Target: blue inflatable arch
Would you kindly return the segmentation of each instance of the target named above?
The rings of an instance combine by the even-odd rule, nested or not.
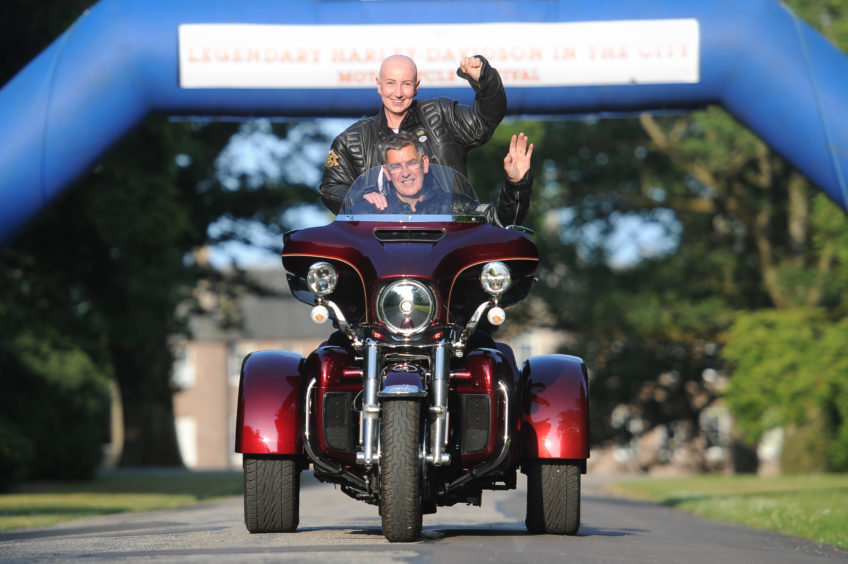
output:
[[[487,39],[495,47],[490,56],[495,67],[505,72],[510,114],[556,115],[695,108],[715,103],[723,106],[842,206],[848,210],[848,59],[776,0],[696,0],[623,2],[611,0],[506,0],[345,2],[339,1],[282,2],[278,0],[185,0],[163,3],[144,0],[102,0],[0,90],[0,239],[1,244],[87,170],[116,142],[148,114],[310,117],[372,114],[378,104],[372,79],[333,87],[312,74],[326,68],[312,44],[327,44],[330,67],[363,62],[376,71],[382,49],[373,47],[347,52],[337,42],[359,43],[351,30],[361,29],[363,46],[386,37],[385,50],[394,48],[399,19],[419,25],[403,29],[411,53],[419,33],[442,25],[454,42]],[[224,85],[209,77],[184,75],[193,62],[263,59],[301,65],[306,75],[290,83],[287,73],[267,81],[224,73]],[[468,102],[473,94],[465,83],[453,85],[438,70],[422,77],[422,96],[446,95]],[[236,24],[255,24],[245,33],[261,42],[268,25],[277,25],[275,46],[243,50],[232,45]],[[450,76],[463,46],[431,39],[426,50],[415,51],[415,60],[443,57]],[[633,60],[638,54],[644,59],[684,57],[685,68],[642,76]],[[512,32],[539,42],[538,51],[520,52]],[[582,56],[587,66],[566,66]],[[210,36],[219,48],[202,46]],[[338,74],[337,80],[355,80],[353,76]],[[653,36],[670,38],[652,45]],[[593,36],[608,38],[593,45]],[[610,62],[613,76],[603,73]],[[196,24],[226,24],[218,28]],[[207,39],[191,33],[207,32]]]

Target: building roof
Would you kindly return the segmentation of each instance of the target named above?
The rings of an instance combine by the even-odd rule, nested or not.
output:
[[[226,328],[221,326],[219,313],[213,310],[207,313],[194,315],[190,318],[189,325],[193,340],[273,339],[306,339],[325,338],[334,330],[331,324],[318,325],[312,322],[309,314],[310,306],[296,300],[290,293],[283,269],[247,271],[248,276],[260,285],[277,294],[268,296],[259,296],[255,294],[246,294],[240,298],[238,305],[242,322],[241,327]]]

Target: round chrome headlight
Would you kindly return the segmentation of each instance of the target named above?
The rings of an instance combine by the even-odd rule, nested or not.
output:
[[[392,333],[397,333],[407,337],[421,332],[426,329],[435,315],[436,301],[433,292],[423,283],[413,280],[401,280],[392,283],[383,288],[380,292],[377,299],[377,313],[378,317]]]
[[[323,297],[331,293],[335,288],[337,284],[337,274],[335,268],[330,264],[326,262],[319,262],[311,265],[308,271],[306,279],[309,289],[317,296]]]
[[[484,291],[493,296],[497,296],[505,292],[509,287],[511,283],[511,277],[509,268],[503,262],[489,262],[483,266],[480,283]]]

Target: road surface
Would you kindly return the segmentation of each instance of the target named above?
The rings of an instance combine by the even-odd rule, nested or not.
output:
[[[465,564],[489,562],[626,563],[781,563],[848,562],[848,552],[796,538],[706,520],[668,508],[610,497],[601,490],[599,478],[584,476],[582,523],[578,536],[566,537],[527,534],[523,524],[525,496],[523,483],[513,492],[484,492],[482,507],[457,506],[440,509],[437,514],[424,516],[423,540],[414,543],[392,544],[383,539],[376,507],[355,501],[329,485],[310,482],[302,490],[300,527],[297,533],[250,535],[243,526],[241,498],[231,498],[176,510],[103,516],[76,520],[52,527],[0,533],[0,562],[35,562],[81,560],[88,562],[332,562],[379,564],[393,562],[447,562]]]

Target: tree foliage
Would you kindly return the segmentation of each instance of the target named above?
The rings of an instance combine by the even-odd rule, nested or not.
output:
[[[528,306],[533,322],[545,321],[572,333],[568,351],[586,358],[592,373],[593,441],[625,444],[655,429],[664,428],[671,449],[690,443],[702,451],[716,439],[705,432],[705,416],[725,396],[748,440],[758,439],[767,427],[790,426],[806,433],[804,425],[826,430],[832,447],[844,433],[845,413],[816,401],[821,385],[833,393],[833,401],[848,405],[841,363],[816,363],[818,384],[799,378],[790,370],[808,356],[827,357],[831,340],[817,337],[844,335],[846,265],[845,214],[722,108],[710,107],[695,112],[646,114],[626,119],[581,118],[563,121],[503,123],[487,146],[471,153],[471,176],[489,187],[497,184],[491,163],[502,157],[509,134],[525,129],[536,144],[533,225],[543,258],[535,303]],[[788,3],[844,50],[848,36],[845,2],[811,0]],[[801,352],[792,348],[788,330],[803,319],[815,326]],[[786,402],[804,392],[792,410],[773,410],[775,395],[755,393],[772,386]],[[827,469],[847,469],[843,456],[835,453],[827,459]],[[723,438],[724,445],[734,447],[735,437]],[[824,445],[816,443],[821,460]]]
[[[247,173],[234,175],[218,157],[241,126],[223,122],[172,122],[162,116],[153,116],[128,136],[68,193],[0,251],[3,267],[0,271],[0,348],[3,378],[16,403],[28,409],[5,411],[0,426],[0,450],[23,454],[16,467],[30,477],[43,475],[32,466],[42,460],[55,460],[40,454],[52,445],[25,432],[30,424],[52,429],[38,413],[49,413],[51,400],[66,402],[64,426],[90,430],[88,420],[103,416],[99,405],[104,380],[113,378],[118,384],[123,405],[125,437],[122,465],[180,465],[173,420],[171,372],[174,361],[171,345],[174,337],[184,332],[198,285],[234,299],[257,288],[238,270],[226,277],[205,262],[203,249],[223,241],[249,241],[248,226],[258,221],[278,236],[289,227],[283,212],[293,206],[318,200],[315,191],[279,175],[256,178]],[[79,6],[72,3],[48,9],[38,3],[14,3],[9,25],[22,25],[39,16],[45,32],[37,39],[3,51],[15,54],[19,69],[78,15]],[[102,433],[79,433],[66,430],[62,435],[69,453],[75,450],[90,472],[96,466],[103,440]],[[267,134],[284,137],[294,124],[267,125]],[[41,377],[55,391],[43,395],[33,382],[34,375]],[[63,468],[64,464],[53,467],[51,477],[80,474]],[[303,125],[306,137],[323,138],[319,129]],[[231,310],[222,312],[221,323],[238,323]],[[64,397],[71,388],[82,396],[74,402]],[[93,458],[82,455],[93,449],[99,454]],[[225,218],[223,228],[209,228]]]

